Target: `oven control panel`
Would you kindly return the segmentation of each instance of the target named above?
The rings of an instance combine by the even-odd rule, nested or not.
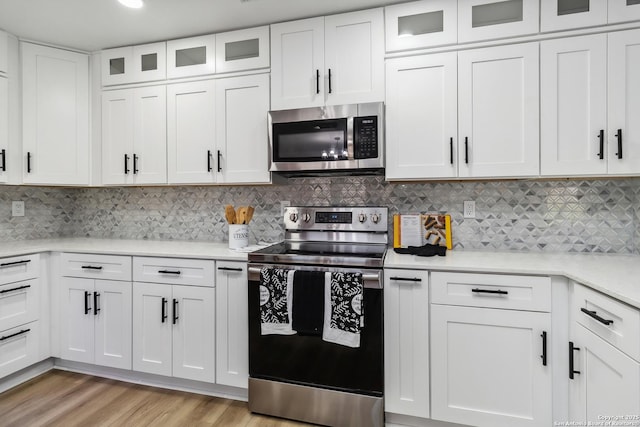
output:
[[[286,207],[284,214],[284,222],[286,230],[320,230],[359,231],[382,232],[386,232],[388,228],[388,208],[384,207]]]

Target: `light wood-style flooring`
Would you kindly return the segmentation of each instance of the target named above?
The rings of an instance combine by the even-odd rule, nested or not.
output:
[[[137,426],[169,427],[174,426],[293,427],[308,426],[306,424],[249,413],[246,402],[242,402],[183,392],[167,390],[63,371],[53,370],[27,382],[0,395],[0,426],[32,427],[41,426]]]

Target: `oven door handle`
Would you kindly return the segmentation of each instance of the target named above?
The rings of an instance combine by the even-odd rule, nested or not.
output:
[[[255,266],[248,266],[248,281],[260,281],[260,272],[263,267],[271,267],[287,269],[311,271],[322,271],[326,272],[337,271],[347,271],[352,272],[356,269],[334,269],[318,268],[314,267],[310,268],[297,268],[293,265],[288,266],[284,265],[263,265]],[[367,272],[362,274],[363,284],[364,288],[383,289],[382,271],[378,272]]]

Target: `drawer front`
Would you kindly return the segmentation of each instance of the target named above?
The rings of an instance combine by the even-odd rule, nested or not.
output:
[[[432,303],[441,304],[493,308],[549,312],[551,305],[551,282],[549,277],[506,275],[463,273],[432,272],[431,277],[431,289]]]
[[[6,330],[0,332],[0,378],[4,377],[37,362],[39,357],[39,342],[40,338],[39,323],[40,322],[36,321],[22,326]]]
[[[34,321],[38,319],[39,297],[39,279],[29,279],[31,280],[17,282],[0,286],[0,331],[15,327]]]
[[[584,286],[576,283],[574,287],[574,292],[572,297],[571,312],[572,319],[636,360],[640,361],[640,310]]]
[[[62,262],[61,271],[63,276],[89,278],[112,280],[131,281],[131,257],[127,256],[63,253],[61,258]]]
[[[39,262],[40,258],[38,254],[32,254],[34,255],[29,255],[0,259],[0,285],[34,278],[39,277]]]
[[[172,258],[140,257],[133,257],[133,281],[138,282],[163,283],[170,284],[189,285],[215,287],[215,261],[211,260],[203,260]]]

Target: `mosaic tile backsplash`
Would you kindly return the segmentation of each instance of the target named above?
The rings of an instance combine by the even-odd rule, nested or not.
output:
[[[256,211],[250,226],[250,242],[275,241],[283,238],[284,233],[280,216],[280,200],[289,200],[292,205],[374,205],[389,206],[390,213],[447,212],[452,214],[454,250],[499,250],[567,252],[640,253],[640,178],[587,180],[513,181],[410,183],[399,184],[386,182],[383,177],[333,177],[329,178],[291,178],[284,184],[265,186],[204,186],[162,187],[73,188],[23,187],[0,186],[0,240],[1,244],[14,240],[54,237],[84,237],[226,241],[228,229],[222,208],[227,204],[256,206]],[[462,208],[464,200],[476,200],[476,219],[463,219]],[[25,200],[26,217],[11,217],[11,200]]]

